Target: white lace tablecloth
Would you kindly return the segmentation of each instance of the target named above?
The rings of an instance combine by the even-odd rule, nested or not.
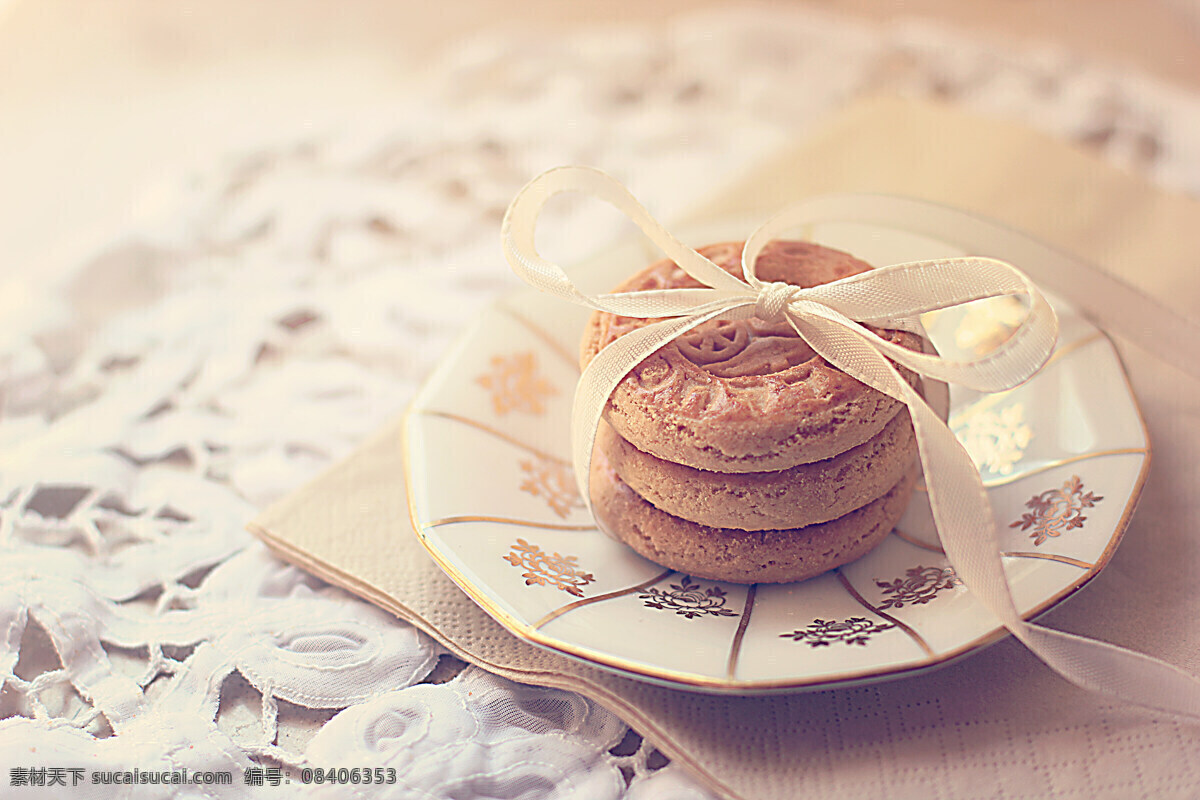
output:
[[[382,787],[308,787],[331,796],[495,798],[696,798],[708,796],[608,712],[568,693],[519,686],[455,662],[409,626],[272,558],[242,528],[257,509],[305,481],[402,408],[471,312],[514,285],[497,249],[499,219],[514,192],[538,170],[562,163],[596,164],[623,179],[660,218],[668,218],[829,111],[859,96],[884,90],[934,98],[1025,123],[1082,144],[1167,186],[1200,195],[1200,98],[1047,48],[965,40],[952,32],[916,23],[884,30],[833,18],[731,10],[680,19],[661,29],[631,27],[552,38],[487,36],[432,63],[401,113],[316,140],[292,136],[233,155],[185,185],[141,229],[115,232],[109,244],[47,287],[36,264],[7,277],[0,303],[0,713],[0,795],[47,796],[13,784],[39,768],[229,770],[231,787],[77,786],[69,797],[241,797],[252,791],[242,781],[248,767],[395,767],[397,783]],[[557,206],[545,249],[563,258],[585,254],[617,232],[594,207]]]

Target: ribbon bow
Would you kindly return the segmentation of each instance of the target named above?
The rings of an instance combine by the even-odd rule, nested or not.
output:
[[[1200,717],[1200,681],[1170,664],[1123,648],[1027,622],[1018,613],[1004,573],[989,499],[975,464],[945,423],[898,372],[892,361],[929,378],[989,393],[1012,388],[1037,373],[1055,348],[1058,326],[1056,314],[1031,280],[1013,266],[991,258],[967,257],[894,264],[810,288],[759,280],[754,272],[758,254],[776,236],[811,220],[785,209],[748,236],[741,256],[742,280],[675,239],[613,177],[586,167],[562,167],[543,173],[524,187],[510,205],[501,227],[504,256],[517,274],[538,289],[586,307],[623,316],[665,319],[622,335],[596,355],[582,373],[574,395],[571,433],[573,463],[580,493],[591,508],[587,480],[597,426],[610,394],[631,369],[672,339],[711,319],[784,319],[811,348],[833,366],[907,405],[917,438],[931,508],[945,554],[959,579],[1014,636],[1057,672],[1078,685],[1153,708]],[[533,242],[537,219],[550,196],[567,191],[589,194],[623,211],[680,269],[709,288],[683,288],[589,295],[580,291],[561,267],[538,256]],[[965,361],[951,361],[929,353],[915,352],[881,338],[865,326],[920,331],[918,315],[980,299],[1007,295],[1022,298],[1027,314],[1008,340],[984,356]]]

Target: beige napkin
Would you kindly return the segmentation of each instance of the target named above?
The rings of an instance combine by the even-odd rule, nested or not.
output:
[[[1199,782],[1195,754],[1200,751],[1200,726],[1107,701],[1064,683],[1010,639],[926,675],[861,687],[760,698],[715,697],[627,680],[524,643],[493,621],[448,580],[427,556],[409,525],[398,423],[390,425],[343,462],[260,515],[249,527],[281,556],[415,624],[462,658],[517,681],[576,690],[610,708],[716,792],[741,798],[1006,796],[1068,797],[1191,796]],[[1087,155],[1028,130],[927,105],[882,99],[851,108],[817,134],[717,195],[681,224],[753,210],[769,211],[804,196],[839,191],[882,191],[934,200],[998,219],[1101,264],[1187,315],[1200,297],[1200,203],[1157,190]],[[1139,510],[1113,562],[1088,588],[1044,618],[1049,624],[1150,652],[1200,674],[1200,498],[1200,380],[1167,364],[1174,356],[1118,340],[1150,427],[1155,463]],[[1116,326],[1148,345],[1162,321],[1129,314],[1130,302],[1102,276],[1033,276],[1072,297],[1072,283],[1101,325]]]

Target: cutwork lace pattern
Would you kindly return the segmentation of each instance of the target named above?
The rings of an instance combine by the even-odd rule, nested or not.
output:
[[[38,285],[36,264],[23,271],[35,300],[18,319],[5,319],[0,349],[0,751],[11,754],[37,747],[38,762],[125,769],[136,751],[140,768],[234,769],[230,796],[241,796],[240,769],[256,764],[396,766],[401,782],[377,797],[514,797],[539,780],[554,797],[707,797],[606,711],[569,693],[525,687],[450,662],[425,636],[374,608],[273,559],[242,530],[254,512],[341,456],[402,407],[468,315],[512,285],[495,245],[499,217],[518,187],[541,168],[562,163],[598,164],[624,178],[662,219],[850,98],[885,89],[944,100],[1038,126],[1185,191],[1200,192],[1200,143],[1185,135],[1200,117],[1197,100],[1049,49],[996,47],[916,24],[882,31],[831,18],[790,15],[747,11],[683,18],[661,31],[637,28],[540,40],[493,36],[427,67],[406,115],[335,140],[289,141],[247,153],[200,176],[141,230],[121,232],[53,291]],[[615,231],[584,222],[588,209],[565,208],[546,226],[546,249],[583,255]]]

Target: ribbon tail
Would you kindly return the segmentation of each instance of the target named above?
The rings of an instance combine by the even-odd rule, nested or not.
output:
[[[615,340],[594,357],[581,374],[574,394],[571,422],[571,438],[573,465],[578,489],[589,511],[591,507],[588,479],[598,424],[609,397],[624,377],[647,357],[676,337],[705,322],[734,311],[742,306],[751,305],[753,301],[734,300],[726,304],[714,306],[704,312],[690,316],[666,320],[630,332]]]
[[[1025,636],[1017,636],[1046,664],[1076,685],[1089,690],[1104,693],[1136,705],[1200,719],[1200,679],[1176,666],[1148,655],[1102,641],[1045,627],[1032,623],[1025,623]]]
[[[964,586],[1029,650],[1063,678],[1080,687],[1148,708],[1200,718],[1200,679],[1164,661],[1105,642],[1044,627],[1022,619],[1012,596],[1000,552],[992,506],[975,464],[949,428],[885,358],[854,331],[831,319],[808,317],[792,323],[821,356],[868,384],[906,403],[916,432],[931,509],[947,559]]]
[[[963,448],[915,392],[904,384],[911,394],[909,405],[918,434],[931,507],[948,559],[965,586],[1038,658],[1074,685],[1145,707],[1200,718],[1200,679],[1164,661],[1113,644],[1056,630],[1023,620],[1016,609],[1003,567],[991,507],[978,472]],[[957,477],[970,475],[971,487]]]

